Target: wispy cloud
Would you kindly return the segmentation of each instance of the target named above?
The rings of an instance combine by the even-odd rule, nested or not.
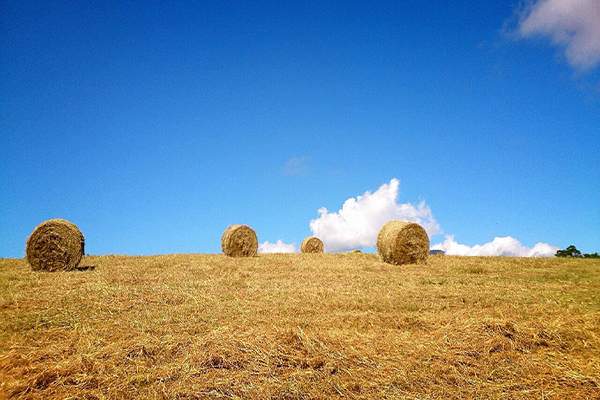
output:
[[[300,157],[293,157],[286,162],[282,169],[282,174],[286,176],[303,176],[308,174],[309,169],[312,162],[312,158],[305,156]]]
[[[271,243],[267,241],[263,243],[259,244],[258,253],[296,253],[297,249],[295,245],[291,244],[287,244],[282,241],[283,240],[279,240],[275,243]]]
[[[559,248],[545,243],[538,243],[531,248],[524,246],[516,239],[509,236],[503,237],[497,237],[491,242],[486,243],[482,245],[476,245],[471,247],[466,245],[457,243],[452,235],[448,235],[443,243],[432,246],[432,250],[443,250],[448,255],[475,256],[506,256],[529,257],[553,257]]]
[[[566,59],[571,66],[581,70],[591,69],[600,63],[600,0],[537,0],[521,12],[516,30],[517,35],[522,38],[529,38],[537,36],[550,38],[553,43],[564,48]]]
[[[361,196],[347,199],[340,210],[336,212],[329,212],[325,207],[318,209],[319,217],[310,221],[310,228],[314,235],[320,238],[323,242],[327,252],[339,252],[364,247],[375,247],[378,233],[381,227],[387,222],[394,219],[416,222],[422,225],[431,236],[442,232],[429,207],[423,202],[417,205],[406,203],[398,203],[400,181],[394,178],[388,183],[384,184],[373,193],[368,191]]]

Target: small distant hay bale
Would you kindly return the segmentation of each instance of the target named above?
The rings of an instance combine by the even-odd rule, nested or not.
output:
[[[26,257],[33,270],[37,271],[41,270],[48,271],[72,270],[77,267],[84,253],[85,240],[83,235],[76,225],[68,221],[61,219],[52,219],[42,223],[36,227],[27,240],[26,245]]]
[[[324,251],[324,245],[322,241],[318,238],[313,236],[305,238],[302,242],[301,247],[301,253],[323,253]]]
[[[356,250],[352,250],[351,253],[354,254],[362,254],[362,251],[358,249],[354,249]]]
[[[258,247],[258,240],[255,231],[247,225],[232,225],[227,228],[223,234],[221,242],[222,244],[222,250],[225,255],[232,257],[251,257],[257,254]]]
[[[398,265],[413,263],[417,263],[425,261],[429,254],[429,248],[430,244],[428,236],[423,227],[418,224],[409,222],[393,220],[385,224],[381,229],[378,235],[377,242],[377,249],[384,262],[390,263]]]

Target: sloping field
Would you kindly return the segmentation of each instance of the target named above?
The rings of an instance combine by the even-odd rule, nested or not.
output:
[[[219,255],[172,255],[148,257],[105,256],[84,258],[79,271],[54,273],[32,272],[25,260],[0,260],[0,398],[141,398],[145,399],[248,398],[306,399],[313,398],[472,398],[597,399],[600,394],[600,260],[430,257],[426,265],[392,266],[371,254],[306,255],[296,254],[234,259]]]

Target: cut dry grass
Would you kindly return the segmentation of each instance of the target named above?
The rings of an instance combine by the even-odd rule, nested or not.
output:
[[[234,259],[223,255],[174,255],[150,257],[101,256],[83,258],[81,270],[49,274],[31,271],[25,260],[0,260],[0,398],[134,398],[147,399],[244,398],[370,398],[377,399],[486,398],[579,399],[599,397],[600,386],[600,261],[593,260],[431,257],[422,265],[393,266],[382,262],[377,255],[283,254]]]

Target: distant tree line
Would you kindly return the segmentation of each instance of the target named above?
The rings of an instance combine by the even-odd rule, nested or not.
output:
[[[590,254],[583,254],[573,245],[569,245],[566,249],[562,250],[558,250],[555,255],[557,256],[555,257],[564,257],[585,258],[600,258],[600,256],[597,252]]]

